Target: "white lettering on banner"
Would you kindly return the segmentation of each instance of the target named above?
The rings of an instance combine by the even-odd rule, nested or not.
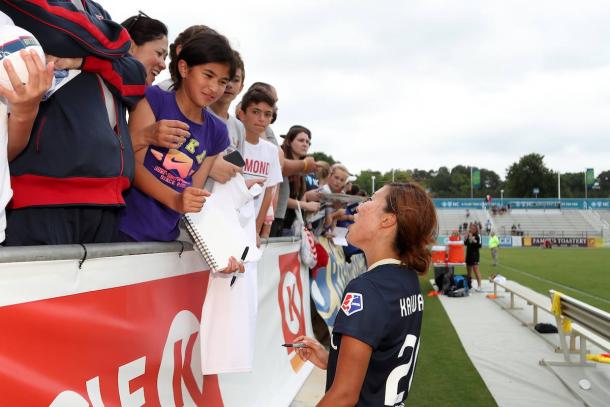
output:
[[[73,391],[64,391],[58,395],[48,407],[63,407],[67,406],[76,407],[90,407],[89,402],[79,394]]]
[[[201,373],[201,361],[199,357],[193,357],[199,347],[199,334],[200,322],[194,314],[187,310],[183,310],[176,314],[171,324],[163,350],[157,382],[158,395],[161,406],[198,406],[202,404],[203,377]],[[145,396],[143,388],[134,389],[129,385],[134,379],[145,375],[146,357],[144,356],[118,367],[118,379],[117,383],[121,406],[138,407],[145,405]],[[88,400],[82,395],[71,390],[62,391],[48,407],[62,407],[66,406],[81,407],[105,407],[100,388],[100,378],[96,376],[86,382]]]
[[[392,370],[386,381],[386,385],[384,401],[384,405],[389,406],[393,406],[404,399],[404,390],[399,393],[398,390],[399,382],[405,377],[407,377],[414,366],[417,356],[416,345],[418,342],[417,337],[411,334],[407,335],[399,353],[397,358],[401,358],[407,348],[411,348],[412,350],[411,354],[407,363],[398,366]],[[408,391],[411,383],[410,379],[406,390]]]
[[[297,281],[295,275],[291,272],[287,272],[283,281],[282,292],[282,298],[284,305],[284,309],[288,311],[285,316],[286,323],[291,333],[296,334],[299,332],[300,326],[302,300],[297,287]]]
[[[75,407],[104,407],[104,404],[102,400],[100,390],[99,377],[96,376],[86,382],[87,395],[91,401],[91,403],[81,395],[73,391],[69,390],[61,392],[51,403],[48,407],[62,407],[66,406]]]
[[[194,349],[198,349],[200,345],[199,333],[200,323],[194,314],[187,310],[183,310],[177,314],[172,322],[164,348],[157,383],[161,407],[186,406],[197,406],[202,405],[202,397],[203,381],[200,358],[193,358]]]
[[[140,388],[132,393],[130,391],[130,381],[145,374],[146,357],[142,357],[120,367],[118,374],[118,387],[120,400],[122,406],[135,407],[140,407],[145,404],[144,389]]]
[[[104,404],[102,400],[100,389],[99,377],[94,377],[86,382],[86,386],[89,398],[91,402],[92,407],[104,407]]]

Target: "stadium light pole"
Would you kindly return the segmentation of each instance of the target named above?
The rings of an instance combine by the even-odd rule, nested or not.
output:
[[[587,180],[586,178],[587,172],[585,168],[584,175],[584,180],[585,196],[585,201],[587,198]]]
[[[375,175],[373,175],[371,176],[372,184],[372,191],[371,193],[372,195],[375,191],[375,177],[376,179]]]
[[[473,168],[474,167],[470,166],[470,184],[471,200],[473,197]]]
[[[501,208],[503,205],[503,198],[504,190],[502,189],[500,190],[501,194]]]
[[[561,198],[561,194],[560,179],[560,173],[558,170],[558,184],[557,188],[558,192],[558,199],[560,202]]]

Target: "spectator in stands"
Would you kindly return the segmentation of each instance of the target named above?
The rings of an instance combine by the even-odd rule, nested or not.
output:
[[[0,144],[0,245],[4,241],[6,224],[5,209],[12,196],[12,191],[10,187],[9,160],[13,159],[28,143],[32,127],[38,111],[41,98],[52,84],[54,63],[50,61],[46,66],[40,59],[37,53],[33,51],[21,51],[20,54],[26,65],[29,77],[28,83],[24,84],[20,81],[14,70],[12,63],[8,59],[2,62],[12,85],[12,90],[0,86]],[[0,31],[4,27],[13,25],[12,20],[5,14],[0,11]]]
[[[316,162],[316,173],[315,177],[317,180],[317,186],[320,188],[328,184],[328,178],[330,174],[330,164],[325,161],[320,160]]]
[[[466,248],[466,258],[467,276],[469,287],[472,288],[472,276],[473,270],[477,280],[477,287],[474,291],[481,292],[481,277],[479,269],[480,253],[480,249],[482,245],[482,241],[477,224],[474,222],[470,224],[468,234],[464,241]]]
[[[345,166],[339,163],[336,163],[331,166],[330,173],[327,184],[322,187],[322,192],[329,193],[343,194],[346,183],[349,176],[349,172]],[[339,203],[334,203],[336,204],[326,206],[326,214],[324,224],[324,226],[327,231],[332,231],[338,220],[353,220],[353,215],[346,215],[343,205]]]
[[[247,92],[240,103],[241,115],[246,132],[246,138],[244,152],[244,158],[246,162],[244,169],[244,177],[248,180],[263,181],[264,193],[255,198],[256,224],[256,231],[259,237],[266,237],[263,230],[264,222],[268,221],[268,210],[271,204],[274,187],[282,181],[282,176],[278,150],[276,146],[264,138],[264,131],[273,116],[275,103],[273,98],[265,91],[258,89],[254,89]]]
[[[235,64],[233,52],[225,38],[216,34],[199,33],[185,43],[178,57],[178,64],[172,64],[177,81],[171,91],[166,91],[157,86],[151,86],[146,91],[146,98],[140,102],[130,116],[129,126],[135,136],[140,135],[161,120],[176,120],[187,124],[190,134],[185,143],[168,148],[152,144],[136,152],[136,175],[133,188],[126,194],[127,207],[122,215],[120,229],[126,240],[145,241],[171,241],[176,239],[179,233],[178,224],[182,214],[200,211],[209,193],[202,188],[218,153],[222,152],[229,144],[226,125],[204,108],[220,97],[235,71]]]
[[[296,216],[294,211],[298,210],[297,203],[301,210],[311,212],[317,212],[320,208],[320,202],[313,199],[320,196],[314,190],[306,191],[305,178],[301,175],[293,175],[288,178],[289,193],[288,208],[283,221],[283,234],[289,233]],[[285,158],[290,159],[296,159],[304,161],[304,171],[308,171],[305,159],[311,143],[311,134],[310,130],[302,126],[296,125],[291,127],[285,136],[281,147],[284,153]]]
[[[356,196],[359,192],[360,191],[360,187],[356,184],[351,184],[351,189],[350,187],[349,191],[346,191],[347,194]]]
[[[71,79],[47,98],[40,106],[32,131],[37,136],[30,138],[24,149],[10,164],[11,180],[14,193],[7,221],[7,245],[66,244],[109,242],[116,240],[120,207],[125,205],[121,192],[129,187],[133,174],[133,154],[125,116],[126,108],[135,104],[144,93],[146,73],[141,63],[127,53],[132,45],[128,33],[118,24],[96,2],[85,0],[81,2],[54,2],[52,7],[41,7],[35,2],[20,2],[20,7],[13,7],[6,2],[0,3],[0,8],[21,26],[33,33],[39,40],[57,70],[73,70]]]
[[[498,251],[500,244],[499,238],[497,236],[494,231],[491,231],[491,236],[489,242],[489,246],[491,253],[492,261],[493,266],[496,267],[498,262]]]
[[[371,200],[360,205],[355,218],[355,223],[349,228],[348,241],[363,249],[370,270],[352,280],[345,289],[341,309],[337,315],[333,329],[330,353],[315,339],[303,336],[297,337],[295,341],[304,343],[306,347],[297,349],[297,354],[304,360],[308,360],[323,369],[327,369],[326,393],[317,406],[359,405],[368,406],[403,405],[407,398],[414,369],[403,367],[415,365],[419,347],[423,301],[419,286],[418,276],[426,273],[430,263],[429,247],[434,241],[437,230],[437,220],[434,206],[424,189],[414,183],[400,184],[391,183],[376,191]],[[386,381],[401,369],[401,373],[396,378],[393,385],[386,388]]]

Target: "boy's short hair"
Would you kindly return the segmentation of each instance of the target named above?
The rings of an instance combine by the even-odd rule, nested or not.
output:
[[[250,90],[244,95],[240,104],[241,110],[245,113],[248,107],[254,104],[265,103],[274,109],[275,103],[273,99],[269,93],[259,89],[254,88]]]

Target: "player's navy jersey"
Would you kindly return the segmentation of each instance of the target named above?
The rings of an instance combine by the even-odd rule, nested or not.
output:
[[[357,406],[402,406],[407,396],[413,376],[418,352],[424,302],[420,290],[419,282],[416,272],[408,268],[394,264],[383,264],[361,275],[350,282],[345,289],[342,306],[337,315],[331,340],[331,346],[327,374],[327,391],[333,383],[342,336],[347,335],[370,345],[373,350],[359,398]]]

